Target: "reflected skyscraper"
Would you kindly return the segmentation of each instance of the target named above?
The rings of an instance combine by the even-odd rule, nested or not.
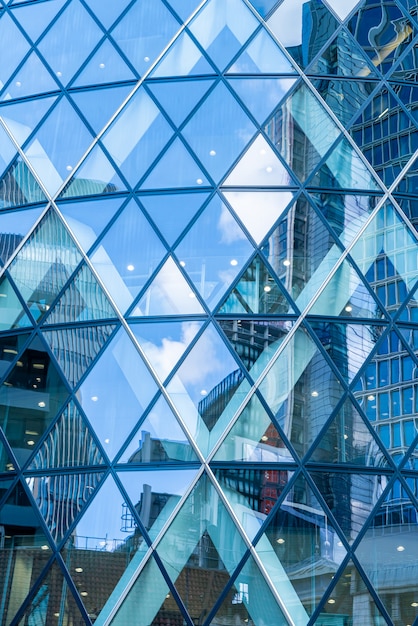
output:
[[[0,0],[0,378],[0,626],[247,626],[413,625],[418,622],[417,555],[418,331],[417,86],[418,6],[411,0],[104,0]]]

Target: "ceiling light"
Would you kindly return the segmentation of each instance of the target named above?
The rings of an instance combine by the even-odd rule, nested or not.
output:
[[[16,81],[15,85],[18,87],[21,87],[21,82],[20,81]]]
[[[75,570],[75,572],[80,573],[84,572],[83,571],[83,568],[81,567],[76,567]]]
[[[104,69],[105,68],[105,64],[104,63],[100,63],[99,66],[100,69]]]
[[[264,286],[264,290],[267,294],[268,293],[271,291],[271,287],[269,285],[265,285],[267,286]]]
[[[347,305],[345,308],[346,313],[347,312],[351,312],[352,311],[352,307],[351,305]]]
[[[127,266],[127,270],[129,271],[133,271],[135,269],[134,265],[130,264],[128,265]]]
[[[286,267],[289,267],[291,264],[290,260],[286,259],[283,261],[283,265]]]
[[[7,354],[12,354],[16,355],[17,353],[17,351],[13,349],[9,348],[6,348],[2,351]],[[1,295],[3,295],[2,293]]]
[[[210,150],[209,155],[213,157],[214,156],[216,156],[216,151],[214,150]]]
[[[268,436],[264,435],[261,437],[261,441],[266,442],[264,441],[268,441]]]
[[[266,166],[266,171],[267,173],[271,173],[273,170],[274,169],[270,166],[268,166],[267,168]]]
[[[110,439],[108,438],[107,438],[104,440],[105,444],[109,444],[110,443]]]
[[[208,392],[207,391],[206,389],[202,389],[200,392],[200,395],[205,396],[206,396]]]
[[[334,604],[336,602],[335,599],[330,598],[328,601],[329,604]]]
[[[35,442],[34,440],[29,440],[28,442],[27,440],[27,445],[32,446],[36,443]]]
[[[49,546],[45,544],[46,545],[42,545],[41,547],[42,551],[43,549],[44,551],[49,549]]]
[[[181,261],[179,262],[180,266],[184,267],[186,266],[186,262],[185,261]]]
[[[42,363],[33,363],[32,366],[35,369],[42,369],[42,371],[45,367],[46,366]]]
[[[98,396],[92,396],[91,399],[93,402],[97,402],[98,400]]]
[[[398,552],[403,552],[405,549],[405,547],[401,545],[400,545],[396,548]]]
[[[42,401],[38,403],[38,405],[40,408],[44,408],[46,405],[46,403]]]
[[[84,591],[83,590],[80,594],[82,596],[84,596],[82,597],[88,596],[88,592]]]
[[[375,396],[374,395],[370,395],[366,398],[370,401],[371,401],[375,400]]]
[[[67,165],[66,168],[67,171],[72,171],[73,167],[71,165]]]
[[[231,267],[232,266],[234,266],[238,265],[238,261],[236,259],[232,259],[230,262]]]
[[[196,183],[199,185],[200,185],[204,182],[203,181],[201,178],[197,178],[199,179],[196,179]]]
[[[285,543],[285,539],[283,538],[278,538],[277,541],[277,543],[281,545]]]
[[[151,59],[147,56],[145,56],[144,59],[145,62],[149,62],[150,60]]]
[[[314,397],[318,397],[319,395],[320,394],[316,391],[312,391],[311,396]]]

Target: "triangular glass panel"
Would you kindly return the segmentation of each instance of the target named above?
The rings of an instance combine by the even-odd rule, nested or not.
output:
[[[285,209],[290,203],[295,195],[290,191],[224,191],[223,195],[228,201],[232,208],[253,238],[256,244],[259,245],[273,225],[279,218]]]
[[[29,49],[29,43],[8,13],[1,15],[0,26],[0,57],[5,61],[1,63],[0,73],[0,85],[3,86],[8,80]]]
[[[0,261],[5,265],[27,233],[31,230],[34,224],[40,215],[44,207],[38,207],[33,209],[29,209],[22,211],[5,211],[0,213]]]
[[[76,385],[89,367],[112,334],[116,326],[109,324],[104,325],[90,326],[85,326],[73,328],[59,328],[50,332],[44,330],[43,335],[62,370],[66,379],[73,388]]]
[[[39,512],[34,504],[28,496],[25,489],[21,483],[17,482],[3,503],[0,509],[0,524],[5,528],[4,544],[3,548],[10,550],[18,550],[23,547],[31,550],[32,554],[38,553],[41,557],[41,549],[49,559],[50,556],[49,545],[41,525],[41,520]],[[15,580],[14,583],[16,592],[18,580]],[[24,588],[29,589],[28,583]],[[25,599],[21,598],[20,603]],[[30,575],[30,569],[27,573]]]
[[[203,453],[207,453],[209,445],[214,445],[242,403],[250,388],[248,381],[244,377],[244,373],[225,345],[215,328],[210,325],[205,330],[191,350],[167,386],[167,391],[192,436],[193,436]]]
[[[318,92],[336,116],[346,128],[350,126],[351,121],[366,100],[368,99],[378,84],[377,82],[367,81],[353,81],[352,79],[328,78],[320,77],[322,78],[312,79],[312,83]]]
[[[322,623],[327,624],[330,620],[335,621],[345,620],[354,621],[358,617],[366,623],[371,624],[383,624],[387,623],[376,604],[358,570],[351,559],[340,573],[338,579],[330,591],[326,596],[317,621],[318,625]],[[412,624],[413,619],[407,619],[404,623]]]
[[[198,14],[189,24],[190,30],[215,64],[222,70],[236,54],[240,48],[259,25],[258,21],[244,3],[240,0],[231,0],[226,4],[221,0],[210,0],[203,7]]]
[[[93,252],[91,256],[91,262],[117,305],[122,312],[126,311],[166,254],[165,248],[135,201],[130,201]]]
[[[314,611],[319,600],[329,584],[330,579],[337,571],[346,554],[346,550],[342,544],[338,531],[311,485],[301,473],[288,489],[279,509],[274,511],[264,533],[256,544],[256,551],[271,578],[278,593],[285,598],[285,606],[294,624],[305,624]],[[277,500],[289,481],[288,472],[273,470],[266,483],[266,488],[269,483],[276,484]]]
[[[129,622],[133,615],[135,615],[135,624],[139,626],[145,626],[149,624],[171,624],[181,625],[186,623],[184,615],[172,594],[161,570],[161,566],[156,561],[152,554],[145,566],[141,571],[138,578],[132,583],[132,575],[129,569],[130,578],[124,576],[103,608],[99,618],[102,623],[108,623],[111,614],[111,626],[126,626]],[[115,604],[120,597],[121,592],[125,590],[127,584],[130,589],[115,613],[114,611]],[[137,606],[141,606],[140,618],[137,611]]]
[[[152,194],[139,196],[140,201],[168,243],[172,245],[194,216],[208,197],[209,193],[199,192],[201,193],[190,192],[188,193],[182,193]]]
[[[14,363],[19,354],[23,351],[30,337],[29,333],[3,334],[0,337],[0,349],[1,353],[0,366],[0,376],[2,380],[11,367],[11,364]]]
[[[398,81],[408,83],[411,77],[415,77],[416,68],[415,49],[414,45],[410,45],[404,53],[399,58],[395,58],[392,70],[389,71],[389,77],[391,81]],[[414,14],[413,6],[408,7],[408,18],[414,18],[416,23],[416,17]],[[410,3],[412,0],[400,0],[400,4]]]
[[[198,462],[197,457],[186,435],[178,423],[165,399],[161,396],[140,426],[122,455],[117,462],[139,465],[150,463],[189,462]]]
[[[362,417],[351,401],[347,399],[338,411],[336,415],[327,427],[326,432],[318,438],[318,442],[309,460],[323,464],[328,463],[346,463],[372,467],[388,465],[385,452],[381,448],[381,443],[375,438]]]
[[[41,580],[39,584],[36,588],[29,603],[25,608],[18,622],[12,622],[18,626],[26,626],[26,624],[48,624],[48,626],[59,626],[62,624],[78,623],[82,624],[85,623],[85,615],[81,613],[79,606],[73,595],[59,565],[54,561],[47,573]],[[32,584],[36,581],[51,555],[47,553],[39,558],[35,559],[31,580]],[[81,595],[83,595],[84,587],[81,591]]]
[[[345,259],[339,266],[309,310],[309,315],[326,315],[365,318],[382,320],[387,318],[387,314],[369,290],[368,284],[352,265]],[[296,304],[301,307],[308,304],[303,294],[296,300]],[[315,288],[320,289],[322,284],[318,283]],[[326,278],[325,274],[320,282],[324,282]]]
[[[111,156],[131,185],[135,186],[157,156],[173,135],[173,130],[155,103],[144,89],[139,89],[120,113],[102,138],[103,143]],[[135,35],[135,41],[141,41],[146,38],[138,39]]]
[[[228,70],[227,75],[236,74],[294,74],[295,70],[273,38],[269,35],[265,29],[261,29],[258,33],[244,49]]]
[[[266,17],[266,16],[273,7],[273,6],[277,4],[277,0],[250,0],[250,3],[257,12],[264,18]]]
[[[360,8],[347,23],[348,28],[373,63],[382,73],[386,74],[411,42],[416,31],[412,23],[401,11],[395,3],[392,1],[383,6],[368,3]]]
[[[381,198],[380,196],[367,194],[356,194],[331,192],[327,193],[322,190],[318,191],[310,191],[309,196],[314,202],[316,206],[321,212],[334,232],[345,246],[349,246],[358,233],[364,225],[376,207]]]
[[[112,43],[106,38],[81,72],[77,77],[72,86],[77,87],[115,83],[125,81],[132,81],[137,80],[137,76],[130,69]],[[125,87],[124,90],[132,90],[132,85],[130,89]],[[106,97],[101,101],[106,104]]]
[[[386,325],[351,323],[344,321],[339,322],[331,321],[318,321],[310,318],[309,323],[328,355],[339,370],[342,377],[349,386],[376,346],[387,327]]]
[[[207,475],[203,473],[157,546],[158,554],[185,606],[193,617],[198,617],[199,608],[197,604],[198,598],[195,599],[188,594],[186,581],[190,573],[190,569],[198,567],[201,572],[201,585],[204,590],[210,585],[211,573],[220,572],[215,583],[217,588],[226,584],[246,551],[246,545],[238,533],[234,522],[225,506]],[[203,608],[207,614],[212,608],[210,602],[217,599],[207,594],[204,607],[200,606],[200,614]],[[182,538],[182,551],[177,548]],[[235,540],[231,543],[231,536]]]
[[[320,162],[334,142],[340,135],[341,131],[308,87],[303,82],[281,105],[265,127],[265,132],[288,165],[291,167],[300,180],[304,181]],[[305,147],[303,151],[297,150],[289,150],[288,143],[289,133],[303,143]],[[289,3],[287,0],[279,8]],[[291,28],[289,32],[294,32]]]
[[[175,249],[177,257],[197,289],[209,306],[213,308],[222,297],[253,252],[253,248],[242,230],[229,210],[219,197],[215,196]]]
[[[294,297],[301,311],[306,306],[312,297],[319,289],[341,255],[342,250],[325,224],[307,200],[302,194],[286,212],[282,213],[274,229],[262,247],[262,252],[288,292]]]
[[[38,202],[46,202],[46,197],[34,175],[19,155],[11,164],[9,168],[5,171],[0,179],[0,204],[1,208],[12,208]],[[0,128],[0,140],[3,149],[6,145],[3,140],[6,136],[4,129]]]
[[[3,92],[0,99],[2,101],[7,101],[11,99],[16,99],[56,91],[59,89],[57,84],[36,53],[32,52],[16,73]],[[31,123],[33,129],[35,125]],[[30,7],[35,5],[26,5]]]
[[[116,312],[105,293],[98,283],[97,280],[87,265],[83,265],[48,315],[45,324],[65,323],[79,321],[88,321],[112,318],[116,318]]]
[[[293,325],[293,320],[262,319],[254,317],[245,319],[233,320],[229,319],[225,320],[218,320],[218,324],[222,330],[221,334],[229,343],[244,364],[248,371],[252,372],[255,381],[277,351],[283,341],[291,330]],[[251,349],[247,350],[250,344]]]
[[[157,390],[156,385],[133,343],[122,328],[107,346],[78,390],[77,397],[91,424],[109,457],[113,458],[138,421]],[[116,423],[114,418],[115,414],[119,414],[123,406],[123,418]]]
[[[356,556],[393,621],[400,624],[404,623],[412,624],[418,615],[418,610],[416,600],[418,589],[417,580],[409,574],[416,566],[416,553],[417,535],[416,522],[418,511],[415,503],[411,502],[410,497],[400,481],[394,481],[377,510],[370,527],[362,538],[355,551]],[[392,601],[394,589],[396,592],[396,603]]]
[[[50,97],[48,98],[38,98],[30,100],[24,100],[20,102],[11,104],[3,104],[0,108],[0,115],[2,123],[8,130],[13,137],[14,141],[21,147],[26,140],[32,133],[34,129],[52,106],[57,97]]]
[[[150,81],[147,86],[176,125],[180,126],[185,119],[213,84],[213,80],[205,79],[204,80],[172,81],[156,82]]]
[[[52,5],[45,5],[42,3],[28,3],[14,11],[13,15],[19,22],[24,29],[26,34],[35,42],[44,31],[65,3],[65,0],[55,0]]]
[[[91,620],[95,621],[104,606],[113,592],[120,592],[123,584],[141,562],[148,548],[132,512],[116,484],[112,476],[108,476],[99,486],[78,522],[70,538],[62,549],[61,554],[77,588]],[[100,571],[104,575],[97,575]]]
[[[112,3],[103,3],[102,0],[85,0],[86,4],[91,8],[95,15],[102,23],[107,29],[114,23],[116,19],[123,11],[129,3],[130,0],[118,0],[118,4]]]
[[[240,414],[214,456],[212,461],[235,461],[252,463],[257,462],[267,462],[288,463],[294,460],[277,428],[273,423],[269,415],[255,393]]]
[[[225,186],[264,187],[289,186],[294,186],[293,179],[271,147],[260,133],[250,146],[244,153],[233,168],[223,184]]]
[[[411,293],[417,282],[416,268],[418,267],[418,243],[416,235],[401,218],[390,203],[386,203],[380,209],[349,253],[353,258],[377,295],[391,315],[395,315],[399,308]],[[408,305],[416,306],[418,297],[415,290]]]
[[[89,199],[84,201],[72,202],[62,202],[58,203],[58,207],[71,231],[75,236],[82,249],[86,252],[88,252],[105,227],[113,217],[119,209],[124,199],[104,196],[98,199]],[[0,226],[1,224],[1,214],[0,216]]]
[[[45,187],[51,195],[56,193],[63,181],[77,164],[94,139],[71,105],[67,98],[62,98],[52,110],[29,144],[25,149],[25,155]]]
[[[118,476],[130,500],[131,509],[135,512],[153,542],[173,512],[179,502],[195,479],[198,472],[198,469],[144,469],[140,470],[136,467],[129,467],[129,471],[118,471]],[[189,521],[192,526],[197,517],[189,514]]]
[[[333,39],[306,70],[306,74],[311,75],[326,75],[350,77],[355,78],[379,78],[379,74],[377,73],[373,64],[356,43],[349,33],[344,29],[340,29]],[[358,89],[361,94],[361,84],[350,81],[351,88],[354,92],[351,97],[358,96]],[[335,0],[339,2],[342,0]]]
[[[222,83],[218,83],[216,87],[209,94],[204,102],[183,129],[183,135],[195,153],[201,160],[204,166],[217,183],[251,139],[255,132],[255,127],[242,108],[226,86]],[[228,4],[221,9],[221,14],[233,7]],[[210,3],[205,5],[210,8]]]
[[[82,197],[91,195],[93,196],[112,193],[126,190],[126,186],[120,177],[100,146],[96,145],[63,189],[60,195],[61,199],[81,196]]]
[[[172,321],[140,323],[131,322],[130,327],[149,362],[161,380],[164,381],[170,373],[194,339],[201,328],[203,321]]]
[[[285,607],[288,596],[280,593],[279,600],[274,596],[269,586],[261,573],[252,556],[249,556],[244,566],[240,571],[233,584],[229,588],[227,594],[215,616],[211,617],[210,624],[254,624],[258,625],[271,624],[278,626],[286,626],[289,622],[284,615],[288,613]]]
[[[55,212],[51,209],[47,213],[20,250],[10,266],[10,274],[37,322],[48,310],[57,295],[81,260],[81,255],[70,235]]]
[[[26,475],[26,481],[44,520],[55,542],[59,543],[66,535],[104,477],[104,472],[90,471],[74,473],[55,473],[51,475]]]
[[[261,256],[257,255],[236,284],[233,289],[217,312],[220,314],[242,314],[246,315],[261,314],[290,314],[294,313],[292,308],[275,279],[264,263]]]
[[[344,392],[341,382],[337,379],[320,350],[303,328],[299,328],[276,358],[259,385],[259,390],[285,435],[293,445],[300,458],[305,454],[338,404]],[[255,377],[265,366],[269,355],[264,351],[249,373]],[[275,343],[270,347],[274,349]]]
[[[103,35],[102,31],[80,2],[72,2],[66,6],[64,10],[40,42],[38,48],[62,84],[66,85],[83,62],[91,52]],[[77,33],[78,46],[74,46],[74,33]]]
[[[326,2],[333,10],[340,19],[342,21],[346,19],[349,14],[354,8],[356,5],[360,4],[360,0],[325,0]]]
[[[2,331],[12,329],[30,327],[32,323],[27,313],[17,295],[6,273],[0,279],[0,330]]]
[[[329,37],[338,28],[338,23],[325,4],[317,0],[308,4],[303,0],[284,0],[267,20],[267,24],[273,33],[302,69],[306,67],[324,45]]]
[[[378,184],[370,171],[356,152],[346,138],[342,138],[336,145],[325,159],[325,161],[307,184],[314,187],[355,190],[359,190],[380,191]]]
[[[150,285],[131,313],[132,316],[146,316],[161,315],[168,316],[177,315],[204,314],[205,312],[196,296],[196,294],[190,286],[171,257],[169,257],[155,277]]]
[[[3,425],[3,429],[16,457],[20,464],[24,464],[32,453],[33,447],[46,430],[61,408],[68,395],[68,391],[46,348],[36,335],[24,352],[20,355],[13,368],[8,374],[0,389],[0,413]]]
[[[71,97],[83,114],[88,122],[96,133],[100,132],[123,103],[128,95],[132,90],[132,86],[121,85],[123,86],[112,85],[111,87],[104,87],[99,90],[101,92],[88,90],[86,91],[72,91]],[[97,102],[97,98],[100,95],[101,108],[98,111]]]
[[[383,474],[359,473],[350,472],[345,469],[341,472],[331,471],[315,471],[311,469],[309,473],[317,488],[334,517],[350,546],[354,542],[374,510],[377,503],[390,481],[391,475],[387,473]],[[380,522],[376,519],[373,523],[377,526],[383,525],[384,521]],[[369,542],[368,550],[372,549]]]
[[[112,36],[138,72],[142,75],[147,72],[150,67],[169,43],[180,28],[180,24],[166,6],[159,0],[151,3],[135,3],[123,17],[112,31]],[[141,24],[141,37],[138,37],[138,24]]]
[[[228,83],[238,95],[242,101],[256,119],[258,123],[262,124],[278,105],[295,83],[296,78],[283,78],[261,77],[254,78],[228,78]]]
[[[89,466],[102,465],[104,461],[102,456],[84,421],[83,417],[73,402],[70,402],[65,408],[58,420],[48,434],[46,438],[28,466],[28,471],[37,470],[46,470],[67,467]],[[38,444],[39,437],[34,436],[34,444]]]
[[[201,75],[211,75],[215,74],[215,70],[210,64],[188,34],[184,30],[181,34],[170,47],[162,59],[149,75],[153,78],[172,77]]]
[[[181,140],[177,137],[160,158],[150,173],[141,185],[141,190],[146,189],[181,189],[197,187],[202,185],[209,186],[210,184],[190,153],[186,148]]]

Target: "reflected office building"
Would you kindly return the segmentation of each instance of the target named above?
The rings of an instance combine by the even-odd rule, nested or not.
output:
[[[0,443],[0,626],[418,626],[418,6],[414,0],[118,0],[0,0]]]

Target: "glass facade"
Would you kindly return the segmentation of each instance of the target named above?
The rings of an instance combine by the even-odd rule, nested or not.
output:
[[[312,626],[417,626],[418,613],[418,3],[409,0],[0,0],[0,626]]]

